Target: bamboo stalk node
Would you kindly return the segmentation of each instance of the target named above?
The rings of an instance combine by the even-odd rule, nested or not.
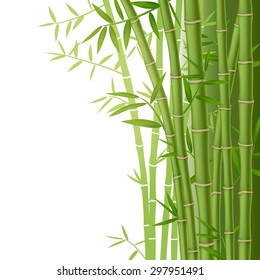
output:
[[[188,250],[188,253],[198,253],[200,251],[198,250]]]
[[[222,192],[219,192],[215,191],[210,194],[212,195],[222,195]]]
[[[235,232],[224,232],[225,235],[231,235],[235,234]]]
[[[164,32],[164,29],[160,29],[160,30],[157,31],[159,32]]]
[[[241,147],[252,147],[255,145],[253,144],[245,144],[239,143],[237,144]]]
[[[140,188],[148,187],[148,184],[144,184],[140,186],[142,187]]]
[[[188,220],[184,219],[180,219],[182,220],[177,220],[178,223],[186,222]]]
[[[149,163],[149,166],[154,168],[157,167],[157,164],[153,164]]]
[[[213,242],[211,243],[206,243],[208,244],[200,243],[199,242],[199,247],[211,247],[215,245],[215,243]]]
[[[221,150],[223,148],[215,146],[213,144],[212,148],[216,150]]]
[[[169,134],[171,135],[166,134],[165,136],[168,138],[173,138],[177,135],[175,134]]]
[[[181,175],[180,175],[173,177],[173,180],[176,180],[181,178]]]
[[[183,157],[177,156],[177,159],[182,160],[187,160],[188,158],[188,156]]]
[[[157,203],[157,201],[155,200],[149,200],[149,203]]]
[[[254,100],[247,100],[249,101],[243,100],[238,100],[238,103],[241,104],[254,104]]]
[[[218,73],[218,76],[226,76],[230,75],[229,71],[228,73]]]
[[[194,205],[194,203],[190,203],[182,205],[185,207],[189,207]]]
[[[239,13],[236,15],[243,17],[253,16],[253,13]]]
[[[248,243],[252,242],[252,240],[238,240],[239,243]]]
[[[144,65],[147,67],[148,67],[153,65],[157,62],[153,61],[147,64]]]
[[[227,29],[217,29],[216,32],[218,33],[222,33],[227,32]]]
[[[229,69],[229,72],[236,73],[238,71],[235,69]]]
[[[143,227],[150,227],[150,225],[148,224],[144,224]]]
[[[140,144],[136,144],[136,147],[139,148],[143,148],[143,144],[138,145]]]
[[[178,238],[171,238],[171,241],[178,241],[180,239]]]
[[[133,24],[139,21],[141,19],[138,18],[136,19],[131,21],[132,25]]]
[[[223,147],[222,145],[221,149],[224,150],[230,150],[234,147],[231,146]]]
[[[159,97],[154,100],[158,101],[163,100],[167,100],[167,97],[165,96],[163,97]]]
[[[239,25],[238,24],[234,24],[235,27],[239,28]]]
[[[127,76],[123,77],[123,79],[130,79],[132,77],[130,76]]]
[[[172,184],[164,184],[165,187],[172,187]]]
[[[245,65],[249,64],[253,64],[253,61],[238,61],[238,64]]]
[[[161,135],[157,132],[154,132],[153,130],[152,134],[159,136]]]
[[[199,79],[197,80],[188,80],[188,83],[193,84],[198,84],[203,82],[203,79]]]
[[[198,187],[208,187],[212,186],[212,185],[211,181],[210,183],[204,183],[206,184],[200,183],[195,182],[194,185]]]
[[[224,190],[230,190],[234,189],[234,186],[230,187],[223,187]]]
[[[147,239],[151,241],[156,240],[156,237],[150,237],[152,238],[149,238]]]
[[[209,129],[191,129],[191,132],[194,133],[199,133],[208,132],[211,130]]]
[[[219,105],[219,110],[227,111],[231,111],[231,110],[230,106],[229,108],[221,107]]]
[[[247,194],[253,194],[253,191],[240,191],[238,194],[238,195]]]
[[[191,21],[185,20],[184,23],[187,24],[191,25],[192,24],[197,24],[202,22],[202,20],[200,19]]]
[[[183,115],[172,115],[172,118],[183,118],[184,117],[184,113]]]
[[[166,33],[174,32],[175,30],[173,27],[172,29],[164,30],[165,34]]]
[[[160,71],[163,71],[163,68],[159,68],[156,70]]]
[[[180,76],[170,76],[171,79],[181,79],[182,78],[181,74]]]
[[[118,38],[117,36],[117,40],[121,40],[121,39],[120,35]]]

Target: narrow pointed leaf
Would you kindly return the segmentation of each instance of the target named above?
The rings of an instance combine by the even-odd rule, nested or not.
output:
[[[51,19],[52,17],[53,22],[57,23],[55,22],[57,21],[55,16],[51,8],[49,6],[49,12]]]
[[[119,240],[123,240],[123,238],[111,236],[106,236],[107,238]]]
[[[216,85],[227,84],[228,82],[227,81],[219,80],[209,80],[202,82],[206,85]]]
[[[207,234],[197,234],[197,236],[207,238],[213,240],[220,240],[221,238],[222,237],[218,236]]]
[[[201,224],[202,224],[207,228],[212,231],[218,233],[218,230],[214,227],[212,226],[207,222],[203,220],[198,217],[197,218]]]
[[[173,212],[168,206],[156,199],[157,202],[170,213],[175,216]]]
[[[72,24],[72,23],[70,20],[66,28],[66,36],[67,38],[71,30]]]
[[[79,15],[69,4],[66,4],[68,9],[70,10],[70,12],[76,16],[80,16]]]
[[[153,226],[160,226],[170,224],[178,220],[178,218],[172,218],[174,219],[170,219],[156,224]]]
[[[96,67],[96,65],[94,65],[91,71],[90,76],[90,80],[91,80],[94,74]]]
[[[161,124],[154,121],[147,120],[143,119],[135,119],[131,120],[123,121],[125,123],[137,126],[149,128],[157,128],[161,127]]]
[[[259,48],[260,44],[259,42],[258,44],[253,47],[252,50],[254,52]]]
[[[91,102],[91,104],[100,102],[106,99],[108,97],[102,97],[100,98],[95,100]]]
[[[203,102],[214,104],[219,105],[221,105],[221,102],[219,100],[206,96],[202,96],[200,95],[196,97],[197,99]]]
[[[167,145],[174,147],[174,144],[169,142],[162,139],[159,139],[159,140]]]
[[[101,60],[99,64],[101,64],[101,65],[108,61],[113,55],[112,53],[111,55],[109,55],[105,57]]]
[[[169,194],[167,193],[166,192],[168,202],[174,216],[177,217],[178,216],[178,212],[176,207]]]
[[[137,245],[144,243],[145,241],[144,240],[136,243],[134,244]]]
[[[134,1],[130,3],[133,5],[141,8],[150,9],[156,9],[160,7],[161,6],[157,3],[149,1]]]
[[[101,107],[99,110],[100,113],[112,100],[112,98],[109,98]]]
[[[256,125],[254,133],[254,142],[255,144],[257,140],[259,135],[260,129],[260,116],[259,118]]]
[[[124,16],[121,8],[118,2],[118,0],[114,0],[114,4],[117,12],[119,16],[121,19],[122,20],[124,20]]]
[[[240,161],[238,156],[236,150],[232,149],[232,157],[234,165],[238,173],[240,174]]]
[[[131,93],[125,92],[118,92],[114,93],[106,93],[113,96],[123,97],[130,98],[138,98],[138,96]]]
[[[69,70],[67,71],[72,71],[73,70],[82,64],[82,61],[79,61],[77,62],[71,66]]]
[[[54,25],[56,23],[48,23],[40,25],[40,27],[44,27]]]
[[[65,57],[64,55],[59,55],[55,57],[50,60],[50,61],[54,61]]]
[[[188,126],[186,129],[186,141],[189,152],[192,153],[193,151],[192,142],[190,132]]]
[[[149,13],[149,20],[151,27],[153,31],[156,35],[159,39],[159,33],[157,24],[155,19],[152,13]]]
[[[113,44],[119,53],[119,47],[117,37],[115,32],[113,26],[110,26],[109,28],[109,32],[111,40]]]
[[[89,48],[88,55],[90,62],[92,62],[93,58],[92,46],[90,44]]]
[[[160,79],[156,85],[153,92],[152,93],[150,101],[150,103],[153,103],[157,96],[162,86],[166,73],[160,78]]]
[[[225,257],[219,252],[212,248],[208,247],[201,247],[202,249],[206,251],[211,255],[217,258],[217,259],[224,260],[225,260]]]
[[[118,104],[112,107],[108,112],[109,113],[113,112],[125,106],[126,103],[122,103]]]
[[[118,242],[117,242],[113,244],[110,246],[108,247],[110,248],[121,244],[127,240],[123,240]]]
[[[130,179],[139,184],[140,184],[140,181],[139,181],[133,177],[129,175],[127,175]]]
[[[55,37],[55,41],[57,41],[59,33],[59,24],[57,24],[55,28],[55,35],[54,33]]]
[[[129,43],[131,32],[131,23],[128,19],[125,24],[123,33],[124,41],[125,48],[127,49]]]
[[[190,179],[190,181],[191,185],[195,183],[195,178],[196,180],[195,175],[193,175]]]
[[[77,28],[79,25],[84,19],[84,15],[83,15],[79,17],[76,21],[73,27],[73,30]]]
[[[176,152],[171,152],[173,153],[167,153],[160,156],[158,157],[161,158],[165,158],[172,157],[177,155]]]
[[[260,170],[258,169],[253,169],[252,171],[253,175],[258,176],[259,178],[260,174]]]
[[[207,54],[205,58],[204,67],[205,71],[207,71],[209,65],[211,54],[211,50],[209,47]]]
[[[178,23],[179,27],[181,27],[181,24],[179,19],[172,5],[170,4],[169,3],[171,11],[172,12],[176,22]]]
[[[129,260],[133,260],[137,254],[138,252],[138,250],[136,250],[130,255]]]
[[[253,66],[254,68],[260,66],[260,61],[254,61]]]
[[[193,65],[196,69],[202,73],[203,73],[203,72],[200,68],[194,61],[187,57],[188,56],[183,55],[187,60],[189,63]]]
[[[110,23],[113,23],[113,21],[110,16],[105,13],[105,12],[95,5],[93,3],[93,6],[95,10],[101,18],[102,18],[106,21]]]
[[[125,107],[119,109],[111,114],[110,116],[114,116],[124,112],[128,110],[136,109],[136,108],[146,105],[146,103],[133,103],[135,104],[131,104],[124,106]]]
[[[185,76],[183,79],[185,92],[186,96],[188,102],[191,103],[192,101],[192,92],[189,84]]]
[[[124,236],[126,240],[128,240],[128,236],[126,231],[123,225],[122,226],[122,231]]]
[[[87,39],[84,39],[82,43],[83,43],[89,40],[93,37],[101,30],[102,26],[101,26],[97,28],[90,34],[90,35],[85,38]]]
[[[104,27],[100,33],[98,40],[97,48],[97,52],[99,52],[102,46],[106,36],[107,32],[107,27]]]

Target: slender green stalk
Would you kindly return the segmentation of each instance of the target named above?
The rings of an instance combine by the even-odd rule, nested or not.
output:
[[[253,149],[252,128],[253,106],[253,65],[252,42],[252,27],[253,15],[252,0],[239,0],[239,9],[238,13],[240,34],[239,32],[239,75],[240,79],[239,106],[239,145],[241,169],[240,186],[239,198],[240,202],[240,212],[239,225],[240,225],[238,245],[239,251],[239,259],[249,260],[251,257],[251,243],[252,241],[251,226],[252,190],[253,192],[252,181],[252,153]]]
[[[175,157],[171,157],[171,160],[173,172],[175,187],[177,202],[178,213],[178,217],[180,236],[181,255],[182,259],[187,259],[187,248],[186,223],[183,206],[183,201],[182,186],[180,178],[180,172],[179,168],[178,163]],[[142,26],[139,19],[131,21],[134,32],[139,45],[148,74],[154,87],[159,83],[160,77],[158,72],[156,63],[150,50],[146,40]],[[167,141],[172,144],[169,148],[171,152],[174,152],[174,149],[172,145],[175,145],[174,136],[175,135],[170,114],[166,95],[163,87],[161,87],[158,93],[156,100],[158,102],[161,114],[163,120],[166,137]],[[133,18],[137,16],[137,15],[130,1],[128,0],[121,0],[122,3],[127,14],[128,18]]]
[[[170,61],[171,94],[172,102],[171,110],[176,134],[176,150],[182,178],[183,190],[183,199],[185,211],[185,215],[187,220],[188,240],[188,249],[189,259],[198,259],[198,251],[195,226],[194,205],[191,189],[190,178],[188,166],[188,159],[184,136],[184,120],[182,86],[182,74],[180,68],[179,56],[176,38],[175,31],[168,2],[160,0],[161,13],[163,14],[163,23],[167,41]]]
[[[209,133],[207,115],[207,107],[205,103],[194,97],[191,108],[192,114],[192,135],[194,147],[195,165],[195,176],[196,182],[195,182],[199,211],[199,215],[201,219],[211,224],[211,211],[210,198],[211,182],[209,168]],[[187,48],[189,61],[188,65],[189,71],[189,75],[202,75],[204,72],[202,52],[201,33],[201,22],[199,2],[198,0],[185,0],[185,21],[187,40]],[[205,91],[205,87],[203,84],[203,79],[189,79],[189,81],[193,96],[198,91],[197,95],[204,96],[206,95]],[[208,247],[213,245],[210,239],[203,237],[199,237],[200,247]],[[212,259],[212,257],[206,250],[200,249],[200,255],[201,259]],[[200,224],[200,234],[210,234],[209,229]]]
[[[222,151],[224,176],[223,181],[224,202],[225,210],[225,229],[226,259],[234,259],[235,248],[234,245],[234,213],[233,200],[234,194],[232,160],[232,150],[231,127],[231,114],[230,95],[229,74],[227,52],[227,37],[226,14],[226,5],[225,0],[217,0],[217,31],[218,53],[219,80],[226,82],[220,85],[220,100],[222,105],[219,107],[221,122],[221,147]]]
[[[171,232],[171,260],[177,260],[178,256],[178,246],[179,242],[178,231],[178,224],[176,223],[172,223]],[[174,204],[176,205],[175,195],[174,188],[172,188],[172,197],[171,195]]]
[[[153,241],[149,239],[151,235],[151,228],[153,228],[149,222],[149,211],[148,190],[148,186],[146,170],[144,153],[142,137],[140,127],[135,126],[133,127],[134,131],[135,141],[138,159],[139,160],[140,176],[141,179],[140,182],[142,192],[143,206],[143,217],[145,244],[145,259],[154,259],[154,255],[151,249]],[[123,75],[123,79],[126,91],[131,93],[135,92],[134,91],[126,59],[124,55],[123,46],[120,39],[118,30],[116,25],[113,26],[115,32],[118,39],[118,43],[119,49],[118,55]],[[103,0],[104,5],[107,13],[112,19],[114,19],[112,10],[110,4],[108,0]],[[138,119],[138,111],[131,111],[131,119]],[[131,104],[135,102],[134,99],[129,99],[129,103]]]
[[[175,30],[177,41],[178,52],[180,51],[181,41],[182,40],[181,35],[182,29],[180,25],[179,24],[180,22],[181,24],[182,18],[183,4],[183,0],[177,0],[176,3],[176,14],[178,21],[179,19],[179,23],[178,23],[176,19],[175,21]]]

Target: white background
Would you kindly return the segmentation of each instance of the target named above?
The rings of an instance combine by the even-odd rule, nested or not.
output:
[[[68,12],[63,1],[2,1],[0,12],[1,39],[0,50],[0,186],[0,253],[1,261],[0,278],[5,280],[14,279],[56,279],[55,274],[56,269],[61,266],[116,264],[128,259],[133,250],[126,245],[108,249],[111,242],[104,236],[109,235],[122,236],[121,223],[125,226],[131,239],[138,241],[142,240],[142,213],[140,188],[129,180],[126,175],[131,173],[133,168],[138,168],[131,127],[122,123],[123,118],[109,118],[105,111],[98,114],[98,106],[89,103],[110,90],[111,75],[105,71],[97,71],[92,82],[89,82],[90,67],[84,65],[69,73],[67,71],[73,63],[69,60],[49,62],[50,57],[45,52],[59,50],[53,38],[53,27],[38,28],[39,25],[50,21],[48,6],[52,7],[58,19],[68,18]],[[68,2],[75,8],[88,10],[87,1],[79,0]],[[84,24],[87,36],[97,24],[87,20]],[[132,64],[135,76],[142,75],[143,71]],[[74,40],[67,44],[72,48]],[[106,55],[111,50],[105,50]]]

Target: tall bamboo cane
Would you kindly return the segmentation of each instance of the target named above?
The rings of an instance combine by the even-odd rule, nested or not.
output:
[[[184,116],[183,107],[182,82],[182,74],[180,68],[179,56],[174,26],[168,2],[159,0],[159,1],[163,18],[163,23],[167,41],[170,60],[170,68],[171,72],[170,74],[171,82],[172,112],[173,119],[176,135],[176,146],[177,158],[179,163],[182,179],[184,198],[183,197],[185,211],[185,215],[187,220],[188,240],[188,249],[189,259],[198,259],[198,251],[195,226],[194,205],[191,189],[190,178],[188,166],[188,159],[184,136],[184,124],[183,120]]]
[[[195,183],[199,209],[199,215],[201,219],[211,224],[210,188],[212,184],[210,179],[209,162],[209,142],[208,135],[209,133],[207,117],[207,108],[205,103],[195,98],[192,104],[192,134],[194,146],[195,164],[195,171],[196,183]],[[204,72],[202,52],[201,33],[201,22],[199,2],[198,0],[185,0],[185,21],[187,40],[187,46],[189,62],[189,75],[202,75]],[[205,87],[203,84],[203,79],[189,79],[189,81],[193,95],[196,93],[201,96],[205,96]],[[207,247],[215,245],[207,238],[200,236],[200,247]],[[205,250],[201,249],[200,251],[201,259],[212,259],[212,256]],[[204,227],[200,222],[200,234],[210,234],[209,228]]]
[[[184,213],[183,204],[183,199],[181,179],[178,163],[175,157],[171,157],[171,161],[172,165],[177,203],[178,213],[178,220],[180,237],[181,257],[183,259],[187,259],[187,244],[186,221]],[[160,78],[155,61],[147,43],[139,18],[131,21],[133,29],[141,51],[143,56],[144,62],[148,73],[154,87],[158,84]],[[167,141],[172,144],[169,148],[171,152],[175,152],[172,146],[175,144],[174,138],[175,134],[173,128],[166,95],[163,87],[161,87],[158,93],[157,97],[157,101],[159,105],[160,110],[164,125],[165,132]],[[125,10],[129,18],[133,18],[137,17],[135,10],[129,0],[121,0]]]
[[[253,190],[252,183],[252,154],[253,148],[252,129],[253,105],[254,101],[253,92],[253,65],[252,42],[252,23],[253,15],[252,0],[239,0],[239,9],[238,13],[240,33],[239,36],[239,75],[240,79],[239,104],[239,144],[241,166],[240,187],[239,197],[240,203],[240,214],[239,223],[240,227],[239,234],[239,259],[245,259],[247,260],[251,258],[251,244],[252,240],[251,229],[251,219],[252,197]]]

